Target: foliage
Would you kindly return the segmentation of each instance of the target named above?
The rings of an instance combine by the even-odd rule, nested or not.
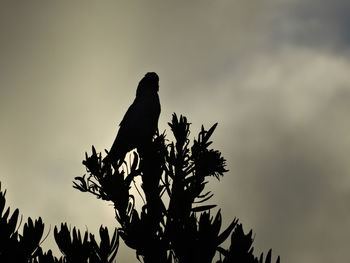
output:
[[[209,148],[212,143],[210,138],[216,127],[217,123],[207,130],[202,126],[197,138],[190,142],[190,124],[184,116],[177,117],[174,113],[170,126],[176,142],[169,142],[164,134],[157,133],[150,144],[138,149],[138,153],[134,152],[129,162],[104,163],[101,154],[92,147],[91,157],[87,153],[83,163],[86,167],[88,175],[77,177],[73,183],[74,188],[94,195],[98,198],[113,203],[117,220],[119,224],[111,236],[106,227],[101,226],[99,230],[100,242],[96,242],[95,236],[87,231],[83,234],[76,228],[71,229],[65,222],[54,228],[54,238],[62,254],[60,258],[53,256],[52,251],[43,252],[41,245],[43,241],[44,225],[41,218],[34,220],[28,218],[21,235],[18,230],[21,224],[18,220],[19,214],[18,208],[11,215],[10,208],[5,209],[5,197],[6,191],[2,192],[0,187],[0,262],[53,263],[109,263],[114,262],[119,246],[119,235],[126,245],[135,250],[137,259],[146,263],[173,263],[213,262],[216,254],[217,263],[271,263],[271,249],[264,258],[263,254],[258,258],[253,255],[252,238],[252,231],[246,234],[236,218],[222,231],[222,218],[220,208],[215,214],[212,210],[217,206],[208,202],[214,195],[209,191],[204,191],[210,177],[220,179],[226,172],[226,161],[221,155],[220,151]],[[229,248],[222,248],[223,244],[231,235],[231,244]],[[143,205],[136,204],[135,190],[143,201]],[[142,182],[140,191],[135,182],[138,177]],[[281,262],[278,256],[276,263]]]
[[[72,239],[70,231],[67,224],[61,224],[61,228],[59,231],[56,226],[54,230],[54,235],[56,242],[65,258],[65,262],[84,262],[105,263],[109,263],[113,262],[117,252],[119,244],[119,240],[117,235],[117,231],[115,230],[110,241],[108,230],[106,227],[101,226],[99,232],[101,240],[99,246],[97,243],[93,234],[90,234],[86,231],[82,239],[81,232],[74,227],[72,231]]]
[[[221,231],[222,219],[220,209],[213,217],[211,211],[216,205],[206,203],[213,195],[210,191],[204,192],[209,177],[220,179],[225,173],[226,160],[222,157],[220,151],[208,148],[212,144],[210,138],[218,124],[214,124],[208,131],[202,126],[198,136],[190,146],[190,125],[186,117],[173,114],[172,122],[168,123],[175,138],[175,142],[170,142],[165,139],[165,134],[156,134],[151,145],[138,150],[139,154],[134,151],[132,160],[119,166],[117,162],[110,164],[102,162],[102,154],[97,152],[93,146],[91,157],[87,153],[83,164],[87,167],[88,176],[75,177],[74,187],[83,192],[87,192],[94,195],[100,199],[113,202],[116,216],[119,226],[118,231],[125,244],[136,251],[137,258],[145,262],[178,262],[182,263],[193,262],[212,262],[217,251],[222,258],[217,262],[264,262],[262,254],[259,260],[253,256],[251,233],[244,235],[242,227],[235,218],[225,230]],[[133,183],[138,175],[142,180],[142,195],[147,199],[140,210],[136,209],[136,198],[132,193]],[[227,251],[219,246],[231,235],[231,246]],[[271,262],[271,250],[264,261],[267,263]]]
[[[5,197],[6,191],[2,192],[0,187],[0,257],[0,262],[25,262],[34,258],[38,250],[40,241],[43,235],[44,225],[41,218],[34,221],[29,217],[28,220],[25,224],[23,228],[23,234],[19,234],[17,226],[18,222],[19,211],[17,208],[10,217],[10,208],[5,209],[5,205],[6,201]]]
[[[19,233],[20,222],[18,223],[19,210],[17,208],[10,217],[10,208],[5,209],[5,205],[6,201],[5,197],[6,191],[2,192],[0,184],[0,262],[5,263],[9,262],[24,263],[83,263],[87,262],[94,263],[111,263],[114,259],[116,255],[119,243],[119,239],[116,230],[110,240],[107,228],[100,227],[100,242],[99,246],[95,240],[94,235],[90,234],[86,231],[82,240],[80,231],[73,228],[73,231],[68,230],[67,224],[62,224],[60,230],[55,226],[54,233],[56,242],[63,254],[63,256],[59,258],[54,257],[51,250],[44,253],[40,246],[43,238],[44,228],[44,224],[40,218],[34,221],[29,217],[23,228],[22,234]],[[73,237],[71,241],[71,231]]]

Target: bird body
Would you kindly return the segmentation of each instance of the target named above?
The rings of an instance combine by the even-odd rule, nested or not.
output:
[[[152,141],[152,137],[156,133],[158,126],[158,121],[161,109],[158,93],[159,87],[159,76],[155,73],[151,72],[146,74],[144,78],[140,82],[137,88],[135,100],[128,109],[121,122],[119,130],[115,140],[107,156],[104,160],[104,162],[112,162],[123,161],[126,153],[136,148],[139,150]]]

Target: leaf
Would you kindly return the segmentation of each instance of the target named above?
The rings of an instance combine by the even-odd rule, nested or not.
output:
[[[267,257],[266,255],[265,263],[271,263],[271,255],[272,251],[271,248],[268,252]]]
[[[13,213],[10,219],[9,218],[8,226],[9,230],[13,233],[15,232],[15,230],[17,223],[19,212],[19,211],[17,208]]]
[[[192,208],[191,211],[195,212],[199,212],[211,209],[217,206],[218,205],[206,205],[204,206],[200,206]]]
[[[92,145],[92,151],[93,155],[97,155],[95,147]]]
[[[87,192],[88,190],[88,186],[86,182],[85,177],[87,175],[83,175],[83,177],[75,177],[74,179],[80,182],[80,185],[77,183],[73,181],[73,188],[75,188],[83,192]]]
[[[259,263],[263,263],[264,254],[262,252],[259,259]]]
[[[226,230],[221,233],[218,237],[217,241],[217,245],[219,245],[225,241],[228,237],[237,224],[238,223],[238,219],[234,218],[234,219],[230,225],[228,226]]]
[[[193,202],[196,203],[199,204],[197,203],[202,203],[208,200],[212,197],[213,197],[214,194],[212,194],[210,195],[205,198],[198,201]],[[199,198],[201,197],[196,197]],[[209,191],[208,193],[210,193]]]
[[[205,136],[205,140],[203,142],[207,143],[205,142],[207,142],[214,131],[218,124],[219,123],[215,123],[207,132]]]
[[[221,209],[218,210],[220,211],[218,211],[212,224],[212,227],[215,232],[215,236],[217,236],[220,230],[222,222]]]

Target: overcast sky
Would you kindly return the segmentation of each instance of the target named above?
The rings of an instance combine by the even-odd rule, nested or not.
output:
[[[117,132],[119,122],[134,98],[138,82],[148,70],[157,72],[160,77],[160,96],[162,111],[158,127],[170,133],[167,124],[173,112],[186,115],[192,124],[191,139],[195,136],[202,123],[207,127],[219,121],[219,125],[213,136],[214,147],[222,151],[227,160],[229,171],[220,182],[212,180],[211,186],[216,194],[215,201],[221,206],[226,226],[236,215],[247,232],[253,227],[256,255],[272,247],[274,256],[280,255],[283,262],[347,262],[350,240],[350,40],[350,2],[346,0],[236,0],[172,1],[168,0],[108,1],[28,1],[0,0],[0,181],[7,190],[7,200],[13,209],[18,207],[25,218],[42,216],[47,229],[64,222],[96,233],[101,223],[111,227],[115,224],[113,210],[110,205],[72,188],[73,177],[85,174],[81,161],[93,143],[100,152],[111,146]],[[137,262],[132,250],[122,246],[118,254],[119,262]],[[45,249],[55,247],[51,236],[44,244]]]

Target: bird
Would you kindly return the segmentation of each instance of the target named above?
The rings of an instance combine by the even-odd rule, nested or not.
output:
[[[137,87],[136,96],[133,102],[126,112],[119,126],[119,129],[116,137],[106,157],[104,158],[103,162],[111,164],[115,163],[119,164],[123,162],[126,154],[130,151],[136,148],[139,154],[151,142],[153,137],[158,129],[158,122],[161,110],[160,102],[158,94],[159,88],[159,76],[154,72],[148,72],[140,81]]]

